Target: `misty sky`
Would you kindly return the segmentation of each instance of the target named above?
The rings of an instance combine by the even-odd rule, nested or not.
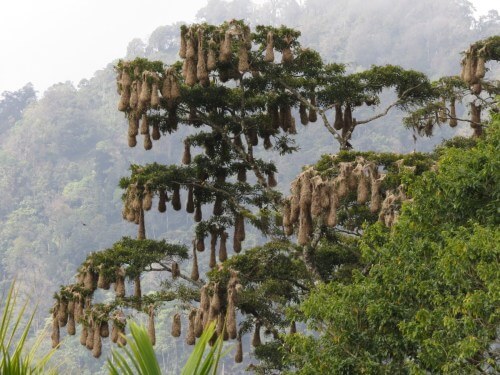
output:
[[[144,0],[140,1],[116,0],[3,0],[0,6],[0,44],[2,51],[0,62],[0,92],[17,90],[28,82],[33,82],[37,91],[42,92],[54,83],[69,80],[76,84],[83,78],[90,78],[96,70],[101,69],[114,59],[125,55],[128,43],[134,38],[139,37],[143,39],[157,27],[180,21],[192,22],[198,10],[207,4],[209,0],[184,0],[180,1],[162,0]],[[500,0],[472,0],[478,14],[484,14],[490,9],[500,10]]]

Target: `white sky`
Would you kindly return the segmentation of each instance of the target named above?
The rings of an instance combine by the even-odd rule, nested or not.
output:
[[[0,92],[17,90],[28,82],[32,82],[40,93],[54,83],[70,80],[76,84],[83,78],[90,78],[96,70],[101,69],[114,59],[125,55],[128,43],[134,38],[146,38],[156,27],[180,21],[193,21],[198,10],[207,4],[207,0],[33,0],[2,0],[0,4],[0,46],[2,53],[0,60]],[[484,14],[490,9],[500,10],[500,2],[496,0],[472,0],[478,14]]]

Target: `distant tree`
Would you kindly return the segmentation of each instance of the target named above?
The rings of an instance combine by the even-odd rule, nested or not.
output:
[[[13,92],[5,91],[0,96],[0,129],[5,130],[14,123],[20,119],[25,108],[32,102],[36,101],[36,93],[32,84],[28,82],[25,86],[18,90]]]

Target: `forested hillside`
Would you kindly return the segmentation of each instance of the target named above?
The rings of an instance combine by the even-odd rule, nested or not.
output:
[[[184,147],[182,141],[189,131],[182,130],[169,136],[148,152],[127,147],[125,135],[127,120],[117,109],[116,74],[114,60],[88,80],[82,80],[76,87],[69,83],[57,83],[37,99],[33,87],[28,85],[13,93],[4,93],[0,99],[0,191],[3,197],[0,207],[0,281],[3,289],[15,277],[23,290],[39,303],[34,328],[36,332],[47,325],[53,293],[75,275],[77,269],[90,253],[110,246],[124,236],[135,237],[136,226],[122,220],[122,189],[118,186],[121,177],[129,175],[130,164],[143,165],[154,162],[173,164],[180,163]],[[300,44],[317,50],[325,61],[347,64],[347,72],[360,72],[374,65],[392,64],[423,72],[433,79],[446,75],[459,75],[461,54],[472,42],[500,33],[500,16],[495,11],[478,20],[473,19],[470,3],[460,0],[426,1],[338,1],[310,0],[301,4],[293,0],[274,0],[258,5],[248,1],[210,0],[207,6],[198,12],[198,21],[216,24],[232,19],[244,19],[251,24],[287,25],[301,31]],[[351,142],[355,151],[380,151],[404,154],[414,151],[430,151],[445,138],[472,134],[469,126],[435,128],[433,137],[417,137],[402,124],[403,112],[393,111],[387,116],[359,128],[353,135]],[[313,165],[324,155],[339,151],[338,143],[319,122],[306,127],[298,126],[295,139],[299,152],[282,156],[276,151],[257,155],[276,162],[278,190],[287,194],[292,180],[300,173],[304,165]],[[133,39],[123,57],[128,60],[141,57],[170,64],[178,60],[180,23],[155,27],[147,41]],[[154,213],[148,220],[148,239],[162,239],[190,245],[194,224],[191,218],[178,213],[167,216]],[[103,365],[102,360],[93,360],[76,341],[69,339],[56,357],[64,359],[63,372],[97,373]],[[326,286],[311,297],[300,313],[312,319],[314,324],[332,324],[327,311],[313,312],[324,300],[341,307],[346,303],[356,304],[339,292],[331,292]],[[182,342],[172,341],[167,334],[158,334],[156,349],[163,362],[163,368],[176,373],[191,349]],[[403,234],[378,233],[373,227],[363,245],[363,253],[379,245],[379,237],[384,236],[389,245],[380,246],[380,253],[385,256]],[[481,247],[491,228],[479,222],[471,234],[460,232],[473,247]],[[298,340],[287,343],[301,353],[319,346],[323,337],[317,341]],[[386,298],[375,276],[358,282],[376,293],[372,298]],[[442,283],[461,276],[447,273],[451,260],[446,257],[434,272],[447,274]],[[244,247],[248,248],[264,243],[256,231],[250,231]],[[436,186],[445,189],[438,181],[420,182],[416,189],[417,195]],[[169,327],[161,318],[168,315],[173,305],[158,315],[157,329],[166,333]],[[293,365],[307,368],[316,358],[289,358]],[[450,234],[436,240],[439,246],[457,248]],[[405,327],[408,336],[421,334],[416,321]],[[379,271],[382,278],[392,273],[397,266],[391,264]],[[443,171],[452,179],[456,173],[445,159]],[[388,103],[394,100],[395,94],[388,89],[380,96]],[[227,359],[226,368],[238,372],[243,367]],[[489,63],[490,75],[498,78],[498,63]],[[417,205],[406,217],[425,215]],[[360,116],[368,117],[376,113],[366,108],[360,111]],[[459,116],[467,117],[468,108],[458,107]],[[408,248],[401,248],[402,256],[414,256]],[[410,219],[405,219],[398,230],[406,230]],[[343,344],[349,351],[354,344],[346,338]],[[475,206],[466,211],[474,215],[481,210]],[[446,155],[460,159],[456,151],[448,151]],[[432,196],[421,205],[434,205]],[[149,276],[157,286],[162,278]],[[342,370],[343,364],[327,363]],[[452,196],[458,205],[462,196]],[[368,322],[367,334],[372,336],[371,326]],[[349,368],[361,368],[354,361]],[[341,324],[354,324],[346,318]],[[486,153],[489,146],[483,145],[481,150]],[[300,114],[293,112],[298,124]],[[325,357],[332,354],[327,346]],[[497,146],[490,138],[491,148]],[[375,306],[379,301],[367,301]]]

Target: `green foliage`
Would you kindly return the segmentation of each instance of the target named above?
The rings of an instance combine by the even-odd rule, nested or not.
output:
[[[287,363],[304,375],[325,371],[340,373],[440,373],[455,374],[498,371],[498,356],[490,347],[496,337],[499,323],[500,286],[498,211],[499,197],[498,150],[500,143],[500,118],[490,125],[487,138],[471,148],[461,149],[454,147],[441,150],[437,172],[426,172],[408,186],[414,202],[405,206],[398,223],[390,232],[379,223],[368,226],[360,242],[364,261],[369,265],[368,272],[354,272],[352,282],[334,282],[318,286],[301,306],[301,310],[311,328],[320,332],[320,337],[293,335],[288,338],[284,353]]]
[[[211,322],[204,330],[201,336],[197,341],[191,354],[182,370],[182,375],[213,375],[217,374],[217,370],[221,359],[224,355],[222,352],[223,342],[223,335],[219,336],[206,355],[205,354],[206,349],[215,332],[216,328],[215,322]]]
[[[2,296],[2,304],[0,307],[1,315],[0,328],[0,374],[19,375],[44,374],[53,372],[48,363],[55,351],[54,349],[45,354],[40,357],[37,353],[40,346],[45,338],[45,334],[39,335],[35,342],[26,353],[27,338],[33,322],[35,311],[26,317],[25,314],[29,301],[18,307],[17,302],[18,294],[13,281],[6,295]],[[27,322],[23,322],[26,318]]]
[[[108,358],[108,365],[109,373],[113,375],[119,375],[123,374],[132,375],[161,375],[160,367],[146,329],[133,322],[130,323],[131,338],[127,339],[128,347],[124,346],[121,350],[125,351],[125,355],[121,354],[119,350],[112,350],[112,360]]]

